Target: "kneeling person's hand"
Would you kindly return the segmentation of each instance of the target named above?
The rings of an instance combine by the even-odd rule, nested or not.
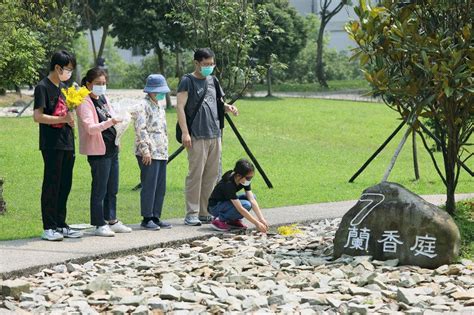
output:
[[[268,228],[267,227],[267,226],[259,221],[255,224],[255,225],[258,231],[263,233],[267,233]]]

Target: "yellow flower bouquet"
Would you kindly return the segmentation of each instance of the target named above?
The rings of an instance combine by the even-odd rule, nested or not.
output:
[[[280,235],[287,236],[291,236],[296,234],[300,234],[302,232],[297,226],[297,224],[291,224],[293,225],[282,226],[278,227],[277,230]]]
[[[90,94],[90,91],[85,87],[84,86],[77,89],[75,86],[72,86],[67,89],[64,88],[60,90],[63,94],[65,98],[67,107],[68,107],[69,111],[72,111],[82,104],[86,96]]]

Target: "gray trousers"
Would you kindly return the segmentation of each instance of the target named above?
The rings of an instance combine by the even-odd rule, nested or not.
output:
[[[218,180],[221,150],[221,137],[212,139],[198,139],[192,138],[192,147],[187,149],[189,169],[185,184],[185,189],[186,209],[187,215],[194,215],[205,216],[209,215],[207,209],[209,197]]]
[[[142,186],[140,194],[141,198],[141,215],[144,217],[153,217],[160,218],[162,213],[163,204],[166,190],[166,172],[167,160],[152,160],[151,165],[144,165],[141,156],[137,156],[137,160],[141,171],[141,186]]]

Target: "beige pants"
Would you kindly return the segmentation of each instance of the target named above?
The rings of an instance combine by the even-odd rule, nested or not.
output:
[[[192,138],[192,147],[187,149],[189,169],[185,182],[185,194],[187,215],[194,215],[205,216],[209,215],[207,210],[208,200],[218,180],[221,150],[221,138],[209,139],[198,139]]]

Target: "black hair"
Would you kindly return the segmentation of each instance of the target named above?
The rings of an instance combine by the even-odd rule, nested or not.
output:
[[[81,85],[84,86],[85,86],[87,82],[90,83],[96,79],[97,78],[103,76],[107,79],[107,74],[105,70],[101,68],[96,67],[91,69],[86,73],[86,76],[82,78]]]
[[[65,50],[61,50],[54,53],[51,58],[50,65],[50,71],[54,71],[56,65],[58,65],[62,68],[63,68],[71,63],[74,69],[76,66],[76,60],[74,55],[70,53]]]
[[[225,181],[230,181],[231,177],[236,174],[241,176],[244,177],[251,172],[254,172],[254,165],[246,159],[239,159],[236,163],[234,168],[235,169],[227,171],[224,175],[223,173],[222,180]]]
[[[215,56],[214,52],[209,48],[200,48],[196,50],[194,54],[194,60],[200,62],[205,59],[212,58],[216,57]]]

